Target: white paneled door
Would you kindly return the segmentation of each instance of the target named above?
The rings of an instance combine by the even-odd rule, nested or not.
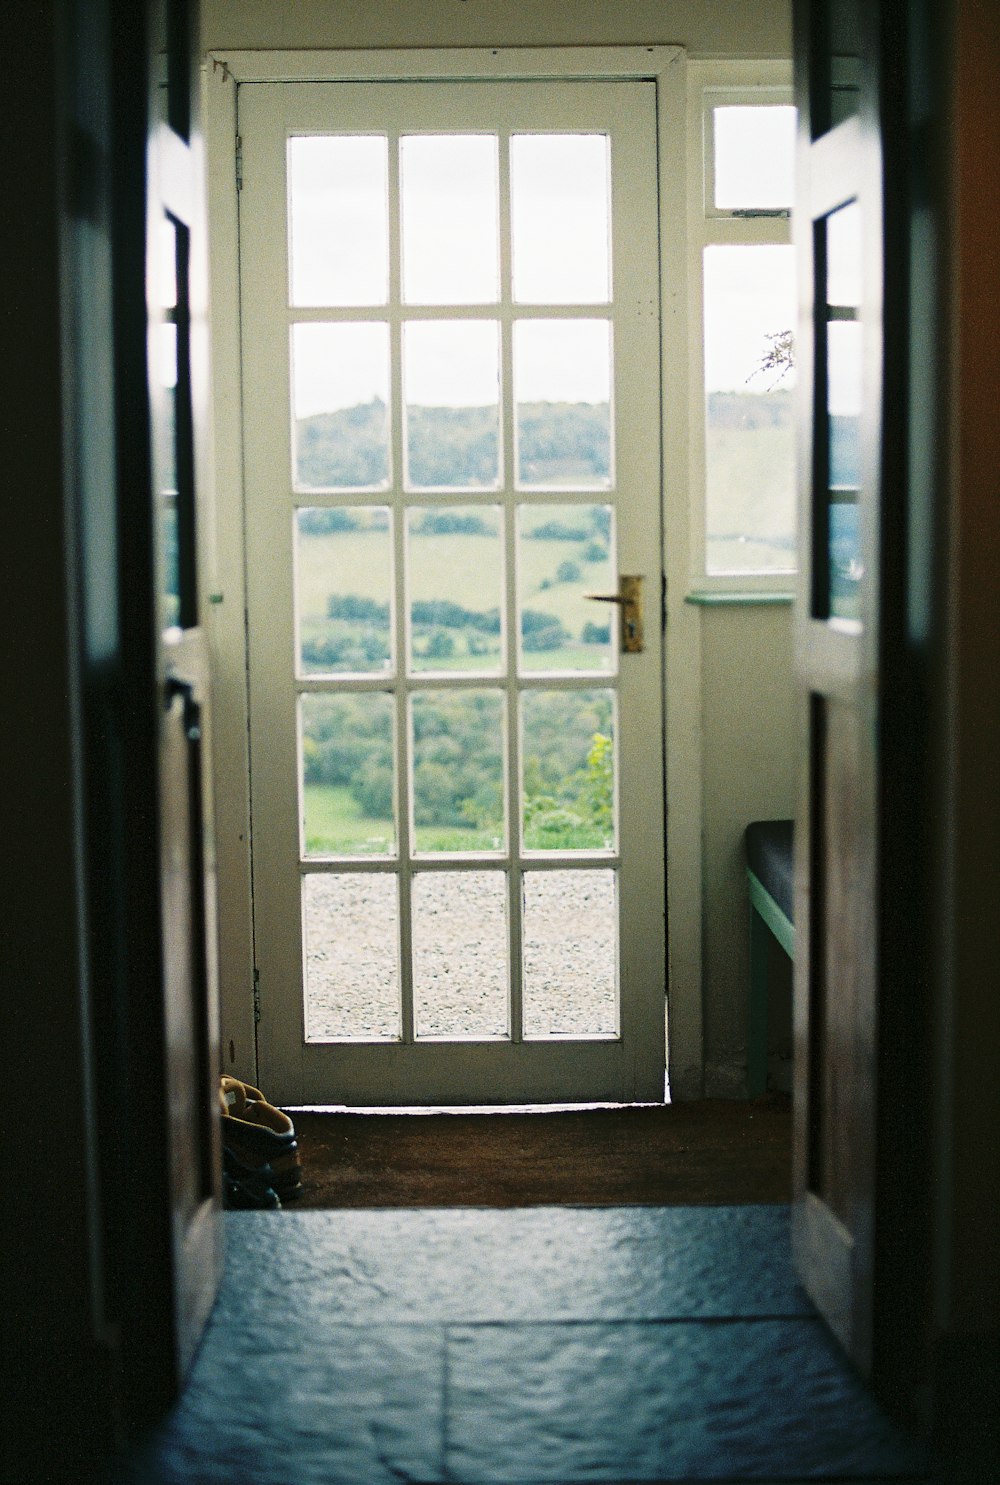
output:
[[[662,1099],[664,1082],[664,922],[661,658],[660,413],[655,95],[653,83],[244,84],[238,96],[243,166],[240,208],[254,914],[259,1000],[259,1077],[278,1101],[363,1105]],[[640,576],[646,621],[615,598]]]

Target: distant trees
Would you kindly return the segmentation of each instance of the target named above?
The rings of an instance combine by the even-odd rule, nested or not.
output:
[[[793,414],[793,393],[789,390],[771,391],[762,393],[727,391],[714,391],[707,394],[707,423],[710,428],[736,428],[745,430],[769,427],[790,427]]]
[[[522,645],[525,652],[534,653],[557,650],[563,647],[570,639],[570,635],[558,618],[551,614],[525,608],[521,616]]]
[[[309,673],[379,670],[391,652],[389,605],[352,595],[330,597],[327,610],[329,623],[320,630],[303,636],[301,644],[302,662]],[[447,659],[459,653],[482,656],[498,650],[501,625],[499,609],[471,610],[449,600],[413,601],[411,608],[414,651],[421,659]],[[526,607],[521,614],[521,640],[524,653],[555,652],[572,643],[574,638],[555,614]],[[608,644],[609,628],[589,622],[581,628],[580,641],[584,644]],[[574,564],[562,564],[574,567],[573,577],[561,579],[572,582],[580,573]],[[463,640],[464,650],[459,651],[458,640]]]
[[[497,481],[499,434],[498,411],[496,407],[411,407],[407,409],[407,443],[409,480],[412,485],[420,487],[493,487]]]
[[[530,484],[565,483],[574,477],[588,483],[606,481],[610,474],[610,422],[608,404],[538,402],[519,406],[518,451],[521,478]]]
[[[525,714],[524,807],[525,840],[529,848],[592,848],[611,843],[613,811],[613,756],[610,701],[606,692],[532,692]],[[480,830],[500,839],[503,834],[503,776],[499,696],[486,690],[424,693],[414,697],[412,755],[415,824],[421,829]],[[311,697],[303,740],[304,784],[345,787],[365,815],[374,820],[392,819],[394,795],[392,711],[388,706],[371,705],[368,696]]]
[[[376,488],[386,485],[388,478],[388,432],[385,402],[375,397],[369,403],[297,420],[295,430],[295,457],[298,483],[307,488],[341,487]]]
[[[302,508],[298,513],[299,531],[308,534],[324,534],[356,531],[361,529],[376,530],[388,530],[388,512],[374,510],[366,513],[364,526],[358,515],[351,511],[336,507]]]
[[[499,418],[496,406],[449,407],[409,406],[405,412],[409,483],[416,488],[491,488],[496,485],[499,465]],[[295,460],[298,485],[304,489],[385,487],[389,482],[387,409],[381,399],[295,421]],[[576,478],[586,484],[603,483],[610,475],[610,432],[608,404],[542,402],[519,405],[518,414],[518,454],[521,478],[532,484],[564,484]]]
[[[525,845],[530,849],[598,848],[612,843],[613,815],[613,748],[611,732],[611,703],[607,692],[537,693],[525,699],[524,736],[524,819]]]

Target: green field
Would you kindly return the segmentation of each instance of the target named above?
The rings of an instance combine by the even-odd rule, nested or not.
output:
[[[507,610],[502,509],[489,501],[449,507],[429,502],[406,512],[406,587],[413,669],[418,672],[498,674],[504,641],[517,642],[520,668],[529,672],[610,670],[615,663],[615,609],[587,601],[586,593],[614,590],[609,508],[598,503],[519,506],[516,550],[521,634]],[[394,546],[388,507],[360,506],[300,511],[296,575],[302,669],[318,675],[391,674]],[[785,571],[793,565],[794,482],[787,398],[718,394],[708,434],[707,549],[709,571]],[[303,758],[307,854],[383,855],[396,848],[392,815],[398,788],[393,712],[388,691],[362,694],[335,691],[303,698]],[[505,844],[501,691],[485,685],[460,692],[423,687],[413,698],[411,750],[416,850],[428,852],[494,850]],[[524,838],[528,849],[603,849],[613,842],[612,693],[599,690],[527,692],[522,699]]]
[[[533,521],[560,519],[567,528],[585,531],[581,539],[522,538],[517,546],[521,609],[550,617],[562,630],[562,642],[544,650],[525,649],[525,669],[608,669],[612,661],[611,645],[583,641],[584,625],[606,626],[612,620],[608,607],[588,602],[584,594],[615,586],[609,556],[593,561],[596,552],[607,552],[606,543],[597,536],[587,520],[591,507],[555,507],[529,517]],[[353,652],[341,662],[323,663],[323,651],[308,648],[359,631],[346,620],[329,617],[330,600],[349,595],[386,607],[390,603],[391,532],[371,528],[331,532],[299,531],[297,588],[304,670],[312,674],[385,670],[390,638],[387,615],[367,625],[368,660],[360,662]],[[409,536],[408,588],[411,601],[427,603],[445,600],[478,615],[504,610],[503,554],[497,510],[470,507],[496,527],[497,535],[457,533]],[[470,669],[496,670],[499,666],[500,636],[471,628],[451,632],[438,647],[451,653],[426,653],[432,637],[428,627],[413,634],[415,669],[449,672]]]
[[[392,819],[377,819],[366,815],[347,787],[308,783],[304,789],[306,856],[347,855],[390,855],[395,849],[395,833]],[[472,826],[443,828],[422,827],[418,830],[417,849],[428,852],[493,850],[504,844],[494,834]]]
[[[373,819],[364,813],[348,788],[318,784],[307,784],[304,791],[305,823],[305,855],[314,857],[336,855],[364,856],[393,854],[395,847],[395,834],[392,820]],[[598,827],[552,811],[547,818],[537,812],[528,820],[524,843],[529,850],[601,849],[609,842]],[[469,852],[501,849],[505,843],[499,835],[473,827],[426,827],[418,827],[415,849],[421,852]]]
[[[460,691],[424,691],[413,695],[409,744],[416,851],[499,850],[505,843],[504,755],[501,690],[480,688]],[[307,695],[302,706],[306,854],[387,854],[395,847],[392,819],[398,787],[398,762],[393,740],[392,710],[386,694]],[[613,695],[608,689],[529,692],[521,700],[525,842],[530,849],[600,849],[612,845],[614,788]]]
[[[355,855],[382,855],[392,851],[395,844],[394,826],[392,820],[379,820],[367,815],[347,787],[308,783],[305,788],[305,847],[307,855],[326,855],[334,852]]]

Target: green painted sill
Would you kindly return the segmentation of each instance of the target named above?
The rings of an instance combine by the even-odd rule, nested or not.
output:
[[[687,594],[684,601],[691,604],[708,606],[791,605],[794,600],[794,594],[790,592],[770,592],[766,591],[746,592],[730,592],[718,590],[695,590]]]

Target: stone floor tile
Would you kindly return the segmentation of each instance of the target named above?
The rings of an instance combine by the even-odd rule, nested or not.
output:
[[[283,1310],[305,1321],[385,1323],[454,1321],[714,1318],[812,1314],[809,1303],[792,1277],[788,1209],[777,1205],[710,1208],[571,1208],[248,1212],[227,1214],[227,1277],[219,1308],[237,1321]]]
[[[878,1409],[852,1374],[818,1320],[711,1323],[487,1325],[449,1329],[445,1461],[449,1478],[473,1485],[478,1482],[694,1480],[827,1478],[852,1479],[918,1472],[923,1461]]]
[[[243,1479],[251,1485],[377,1485],[410,1481],[430,1482],[442,1480],[443,1418],[443,1331],[424,1327],[323,1327],[311,1332],[286,1323],[270,1329],[275,1345],[264,1347],[217,1315],[206,1334],[182,1400],[133,1469],[133,1485],[230,1485]]]

